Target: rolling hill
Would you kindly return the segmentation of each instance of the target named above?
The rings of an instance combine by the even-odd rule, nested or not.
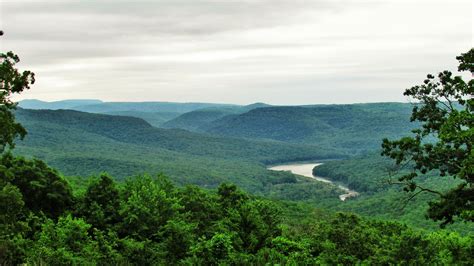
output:
[[[341,147],[330,149],[331,142],[344,137],[347,142],[365,136],[370,142],[363,142],[365,149],[370,149],[368,143],[377,149],[378,142],[370,138],[380,135],[399,125],[408,126],[402,119],[409,105],[375,105],[288,107],[263,107],[239,114],[226,115],[211,123],[231,124],[238,126],[235,121],[245,118],[248,124],[250,115],[260,122],[268,121],[260,127],[282,127],[276,132],[249,131],[253,134],[229,138],[226,131],[214,135],[191,132],[186,130],[157,128],[142,119],[134,117],[87,113],[71,110],[35,110],[17,109],[16,117],[27,129],[29,133],[25,139],[17,144],[15,154],[42,159],[65,174],[71,176],[88,176],[106,172],[120,179],[144,173],[165,173],[177,184],[194,184],[207,188],[214,188],[223,182],[235,183],[253,194],[273,198],[304,202],[333,210],[350,211],[383,219],[397,219],[418,227],[436,228],[437,224],[421,219],[430,195],[426,195],[411,204],[407,211],[402,209],[402,200],[399,187],[392,188],[380,187],[380,180],[386,177],[387,162],[374,154],[328,162],[316,169],[316,173],[346,184],[361,192],[361,196],[342,203],[336,197],[341,193],[335,186],[298,177],[286,172],[268,171],[265,165],[281,162],[343,158],[352,150]],[[301,130],[306,123],[312,131],[296,132],[287,129],[295,125],[302,125]],[[470,228],[457,224],[453,228],[467,233]],[[283,138],[284,134],[301,137],[296,141]],[[453,185],[437,179],[433,186]],[[216,111],[211,109],[190,112],[197,115],[202,111]],[[278,121],[286,121],[285,128]],[[336,129],[345,134],[336,135]],[[311,141],[319,146],[306,144]],[[399,130],[388,134],[397,135]],[[364,115],[371,119],[360,119]]]
[[[184,113],[192,111],[199,109],[211,107],[216,107],[235,106],[233,105],[224,104],[202,103],[186,103],[164,102],[105,102],[103,103],[95,104],[79,106],[72,109],[74,110],[95,113],[102,113],[122,111],[154,112],[169,112]]]
[[[75,107],[87,105],[92,105],[104,103],[100,100],[90,99],[69,100],[65,100],[49,102],[33,99],[26,99],[28,100],[23,100],[19,102],[19,107],[26,109],[48,109],[52,110],[65,109],[74,109]]]
[[[144,120],[150,124],[155,127],[161,127],[162,125],[168,121],[173,119],[181,115],[183,113],[175,112],[152,112],[130,111],[112,111],[110,112],[106,112],[103,114],[122,116],[136,117]]]
[[[222,118],[226,116],[236,114],[235,110],[230,110],[222,108],[218,109],[205,108],[207,109],[203,109],[197,110],[183,114],[162,124],[161,127],[166,128],[184,129],[189,131],[200,132],[205,132],[206,126],[218,119]]]
[[[254,103],[254,104],[243,106],[234,106],[216,107],[212,107],[200,109],[185,113],[162,124],[161,127],[166,128],[178,128],[198,132],[205,132],[210,125],[217,120],[225,117],[228,118],[240,114],[244,113],[257,108],[267,107],[271,106],[263,103]]]
[[[115,115],[128,116],[140,118],[157,127],[161,126],[166,122],[186,113],[202,109],[222,110],[232,112],[238,110],[247,111],[253,108],[267,105],[258,103],[247,106],[243,106],[227,104],[201,103],[187,103],[165,102],[104,102],[100,100],[66,100],[49,102],[32,99],[30,100],[24,100],[19,102],[19,107],[25,109],[48,110],[56,110],[65,109],[85,112],[106,114]],[[181,128],[174,126],[169,126],[166,128]]]
[[[254,108],[246,112],[227,114],[220,109],[211,111],[200,110],[184,114],[163,124],[163,127],[179,128],[221,136],[255,139],[266,139],[294,143],[315,145],[315,144],[339,151],[354,154],[369,152],[380,147],[381,140],[385,137],[401,137],[416,125],[409,123],[412,105],[399,103],[376,103],[374,104],[333,105],[301,106],[282,106]]]
[[[410,171],[407,169],[394,171],[394,162],[378,153],[371,153],[353,157],[347,159],[328,162],[313,169],[315,175],[327,177],[336,182],[340,182],[346,184],[353,189],[361,192],[360,196],[342,204],[329,203],[326,208],[339,211],[348,211],[357,213],[368,217],[391,220],[397,220],[416,227],[434,230],[439,230],[439,223],[425,218],[425,214],[428,207],[428,201],[437,199],[438,195],[430,193],[422,193],[412,199],[408,200],[412,194],[403,191],[403,187],[399,185],[389,184],[388,180],[398,181],[397,177]],[[460,181],[447,176],[441,177],[438,172],[434,171],[426,174],[418,179],[419,185],[425,188],[429,188],[436,191],[444,191],[459,185]],[[448,229],[468,234],[474,232],[474,225],[467,223],[457,223],[448,225]]]
[[[224,181],[231,181],[253,192],[262,193],[272,185],[296,182],[291,174],[267,171],[264,164],[295,160],[321,159],[338,157],[342,155],[314,146],[298,145],[274,141],[265,141],[247,140],[198,134],[178,129],[164,129],[156,128],[140,118],[87,113],[69,110],[31,110],[19,109],[16,113],[17,119],[25,126],[29,133],[24,141],[19,142],[15,150],[17,154],[36,157],[44,160],[67,175],[91,175],[106,171],[120,178],[147,172],[153,174],[162,172],[170,176],[178,184],[192,183],[207,187],[213,187]]]

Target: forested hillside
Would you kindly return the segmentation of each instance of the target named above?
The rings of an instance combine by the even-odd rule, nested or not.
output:
[[[169,103],[145,102],[143,103],[105,103],[76,106],[71,105],[66,109],[77,110],[87,112],[136,117],[143,119],[154,126],[171,129],[182,129],[193,132],[204,133],[225,137],[273,140],[292,143],[315,145],[329,149],[341,154],[361,154],[379,148],[382,138],[387,137],[397,138],[405,134],[417,125],[409,122],[412,105],[408,104],[396,103],[386,103],[339,105],[293,106],[271,106],[260,103],[245,106],[193,103]],[[26,102],[25,106],[34,109],[54,109],[62,102],[31,105]]]
[[[9,165],[8,169],[0,168],[2,190],[0,195],[9,202],[0,201],[2,211],[0,232],[8,231],[9,237],[0,239],[0,264],[123,264],[146,265],[171,264],[198,265],[239,264],[261,265],[266,264],[384,264],[420,262],[427,264],[451,264],[468,265],[473,259],[473,239],[453,233],[430,233],[417,231],[397,223],[363,219],[351,214],[332,214],[305,206],[256,198],[242,192],[233,185],[221,184],[216,192],[207,192],[195,186],[175,187],[163,175],[155,179],[145,176],[136,176],[119,185],[106,175],[91,179],[87,185],[79,190],[72,190],[67,181],[39,161],[27,161],[6,156],[2,160],[2,165]]]
[[[351,188],[360,192],[360,196],[342,204],[337,204],[329,203],[328,208],[334,210],[355,212],[361,215],[399,221],[421,228],[429,228],[433,230],[439,229],[439,223],[426,219],[425,214],[428,207],[428,202],[437,198],[437,194],[427,193],[429,192],[412,197],[414,193],[405,193],[401,184],[392,184],[398,182],[398,178],[409,171],[409,169],[404,169],[398,170],[394,167],[394,163],[376,153],[365,155],[343,160],[331,161],[313,169],[315,175],[320,176],[327,177],[334,181],[346,184]],[[455,187],[460,183],[457,179],[441,177],[438,172],[425,176],[420,184],[425,188],[435,190],[447,191],[450,188]],[[474,232],[474,226],[469,223],[459,222],[449,226],[448,229],[468,234]]]
[[[28,128],[29,134],[25,140],[19,143],[16,153],[41,158],[67,175],[87,176],[107,172],[120,179],[136,174],[147,173],[164,173],[170,176],[176,184],[194,184],[206,187],[216,187],[219,183],[228,181],[239,185],[247,191],[272,198],[309,202],[318,206],[354,212],[367,216],[375,215],[387,219],[400,219],[416,226],[436,228],[437,224],[423,219],[423,212],[426,208],[426,200],[431,198],[426,196],[410,204],[410,208],[403,209],[403,199],[399,198],[400,187],[389,187],[386,181],[392,164],[378,155],[374,154],[348,160],[329,161],[317,168],[315,174],[328,177],[332,180],[340,182],[361,193],[360,197],[343,204],[337,200],[338,192],[335,186],[294,177],[290,173],[270,171],[266,170],[265,164],[292,161],[318,160],[344,158],[339,149],[330,149],[304,144],[287,144],[273,140],[248,140],[199,134],[177,129],[161,129],[153,127],[143,120],[133,117],[104,115],[65,110],[30,110],[18,109],[17,119]],[[327,143],[317,141],[322,147],[327,147]],[[465,232],[467,227],[456,226]],[[445,184],[440,180],[436,187]],[[377,105],[370,107],[376,112]],[[355,122],[346,121],[347,125]],[[195,111],[189,114],[201,113]]]
[[[367,152],[379,148],[383,137],[400,137],[416,125],[409,122],[412,106],[408,104],[394,103],[373,104],[334,105],[271,107],[256,108],[244,113],[226,115],[221,111],[208,112],[198,111],[184,114],[168,122],[164,126],[210,133],[215,135],[255,139],[269,139],[293,143],[315,144],[350,154]]]
[[[205,108],[207,109],[202,109],[185,113],[173,119],[172,119],[161,125],[161,127],[166,128],[184,129],[189,131],[200,132],[205,132],[208,125],[217,120],[230,115],[235,115],[239,113],[240,109],[231,108]]]
[[[305,186],[299,183],[290,173],[279,173],[266,170],[265,164],[293,160],[303,160],[333,158],[342,155],[314,146],[296,145],[273,141],[261,141],[214,137],[181,130],[157,129],[139,118],[86,113],[68,110],[29,110],[19,109],[16,113],[18,121],[27,127],[29,133],[25,140],[18,143],[16,152],[22,155],[33,156],[44,160],[65,174],[85,176],[107,172],[120,179],[140,173],[166,173],[178,184],[195,184],[207,187],[214,187],[225,181],[231,181],[252,192],[259,193],[267,193],[274,189],[281,190],[281,186],[301,189]],[[313,189],[321,190],[319,197],[337,197],[334,187],[313,182]],[[300,179],[305,183],[308,179]]]
[[[64,109],[95,113],[127,116],[136,117],[143,119],[152,125],[158,127],[164,123],[177,117],[182,114],[202,109],[221,109],[230,111],[233,110],[251,110],[239,105],[204,103],[186,103],[164,102],[103,102],[99,100],[68,100],[48,102],[37,100],[24,100],[19,102],[19,107],[26,109],[49,110],[55,110]],[[175,129],[180,127],[171,127]]]
[[[165,123],[168,121],[173,119],[181,115],[183,113],[175,112],[153,112],[133,111],[113,111],[109,112],[104,112],[103,114],[113,115],[124,116],[141,118],[147,122],[151,125],[155,127],[160,127]]]
[[[200,132],[206,132],[210,125],[214,125],[214,122],[223,118],[228,119],[230,118],[257,108],[268,107],[271,106],[263,103],[256,103],[251,105],[241,106],[210,107],[185,113],[179,116],[164,123],[161,127],[166,128],[176,128],[183,129],[191,131]]]

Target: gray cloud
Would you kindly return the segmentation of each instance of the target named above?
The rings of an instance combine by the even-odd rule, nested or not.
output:
[[[202,101],[248,103],[259,101],[280,104],[301,104],[341,102],[388,101],[406,100],[401,96],[405,88],[422,80],[425,74],[457,66],[454,57],[472,46],[472,18],[470,1],[423,1],[419,2],[407,1],[289,1],[190,1],[51,1],[4,0],[0,5],[0,26],[6,33],[1,42],[1,50],[15,50],[23,60],[21,66],[36,71],[39,83],[22,97],[52,100],[67,98],[100,98],[106,100],[135,100]]]

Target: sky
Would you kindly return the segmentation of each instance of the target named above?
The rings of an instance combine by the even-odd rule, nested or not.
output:
[[[455,71],[457,66],[456,56],[469,50],[473,45],[473,6],[471,1],[457,0],[444,1],[406,0],[387,1],[333,0],[256,0],[234,1],[169,0],[165,1],[76,0],[0,0],[0,29],[6,33],[0,40],[0,52],[14,50],[22,60],[18,67],[36,72],[36,85],[16,99],[39,99],[49,101],[68,99],[99,99],[107,101],[144,101],[211,102],[245,104],[260,102],[272,104],[307,104],[409,101],[403,94],[404,89],[421,83],[428,73],[435,73],[445,69]]]

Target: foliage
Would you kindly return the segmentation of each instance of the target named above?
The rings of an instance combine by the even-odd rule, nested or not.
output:
[[[328,105],[306,106],[277,106],[256,108],[240,114],[233,114],[222,116],[225,109],[208,111],[200,110],[184,114],[164,125],[181,128],[198,132],[204,132],[220,136],[256,139],[268,139],[286,142],[320,146],[340,153],[351,154],[363,153],[377,148],[384,136],[399,137],[404,136],[403,130],[409,130],[414,127],[408,121],[410,109],[410,104],[392,103],[376,104]]]
[[[14,147],[14,140],[17,136],[22,138],[26,135],[26,131],[20,123],[15,122],[15,117],[11,110],[15,109],[16,105],[11,99],[11,95],[20,93],[25,90],[30,88],[30,85],[35,82],[34,73],[27,71],[21,72],[14,66],[21,61],[18,56],[12,52],[2,53],[0,55],[0,154],[8,147]]]
[[[49,220],[43,224],[42,229],[32,247],[27,254],[27,261],[33,264],[86,264],[91,261],[97,261],[101,254],[97,253],[98,248],[97,243],[88,232],[91,226],[81,219],[74,218],[70,215],[64,217],[60,217],[57,223]]]
[[[98,179],[93,179],[89,185],[88,185],[86,193],[82,196],[81,204],[78,209],[79,216],[84,217],[86,222],[101,230],[109,229],[118,223],[120,203],[119,191],[111,177],[106,174],[102,174]]]
[[[204,126],[228,115],[234,114],[237,110],[225,108],[220,109],[203,109],[197,110],[190,112],[185,113],[167,122],[162,125],[163,128],[178,128],[198,132],[205,132]]]
[[[372,153],[366,155],[354,157],[349,159],[329,161],[321,165],[314,168],[313,171],[317,176],[323,176],[336,182],[341,182],[348,185],[350,188],[360,192],[359,196],[346,201],[342,203],[325,200],[321,200],[301,199],[323,208],[341,211],[350,211],[368,217],[376,217],[387,220],[395,220],[416,227],[434,231],[439,230],[439,224],[434,221],[425,218],[426,210],[429,207],[427,203],[436,199],[436,195],[431,193],[420,194],[414,198],[413,196],[416,192],[401,194],[403,190],[403,185],[392,184],[392,179],[399,177],[408,172],[408,170],[402,171],[395,171],[394,164],[389,158],[383,157],[378,153]],[[429,175],[419,177],[418,184],[426,188],[441,191],[446,191],[450,188],[458,185],[461,181],[454,179],[449,179],[439,176],[439,173],[434,172]],[[445,226],[447,231],[454,231],[465,234],[474,230],[474,224],[459,222]]]
[[[155,177],[141,176],[129,179],[124,184],[118,185],[106,174],[91,179],[82,193],[72,193],[75,204],[71,209],[62,209],[58,219],[35,216],[36,208],[24,203],[23,199],[34,198],[50,189],[44,186],[34,190],[21,190],[12,183],[5,182],[0,194],[2,214],[1,219],[2,237],[0,241],[1,259],[4,264],[19,263],[42,264],[207,264],[213,265],[228,264],[259,264],[272,263],[289,264],[302,263],[306,264],[407,263],[415,261],[430,264],[434,263],[467,264],[472,263],[473,236],[462,237],[456,234],[426,233],[415,231],[397,223],[372,221],[351,214],[321,215],[315,212],[304,219],[299,218],[302,210],[294,205],[252,197],[231,184],[223,184],[213,193],[194,186],[176,187],[164,176]],[[25,178],[34,178],[45,169],[35,168]],[[311,214],[311,207],[303,212]],[[12,165],[2,165],[6,169]]]
[[[397,165],[404,165],[411,162],[412,171],[402,176],[398,180],[406,185],[406,191],[419,193],[428,192],[438,194],[439,198],[431,203],[427,215],[434,220],[442,221],[442,225],[453,223],[455,216],[470,222],[474,221],[474,189],[473,185],[474,175],[474,151],[472,147],[474,140],[474,80],[464,81],[461,76],[454,76],[450,71],[442,71],[437,78],[430,74],[422,85],[413,87],[405,91],[404,95],[411,97],[420,102],[413,107],[411,120],[421,122],[421,128],[413,130],[414,136],[392,141],[385,139],[382,146],[383,150],[382,154],[395,160]],[[453,177],[463,182],[446,192],[428,189],[419,185],[417,181],[419,176],[428,174],[435,170],[439,172],[441,176]],[[460,63],[458,71],[474,71],[474,48],[457,58]]]
[[[72,190],[66,180],[59,175],[55,170],[47,166],[43,161],[37,160],[29,160],[19,157],[15,157],[8,153],[0,158],[0,184],[3,186],[14,185],[22,193],[25,206],[37,214],[42,213],[49,217],[57,217],[62,213],[73,205]]]
[[[134,175],[148,173],[163,173],[170,177],[177,184],[193,184],[210,188],[216,187],[223,182],[235,183],[247,191],[266,195],[278,185],[293,184],[306,181],[297,179],[289,173],[282,173],[266,170],[265,163],[275,163],[292,160],[321,159],[342,156],[318,147],[297,145],[272,141],[243,140],[211,136],[187,132],[183,130],[170,130],[153,128],[141,119],[127,117],[93,114],[61,110],[57,111],[47,110],[25,110],[19,109],[16,113],[18,119],[28,130],[30,134],[21,142],[17,144],[15,153],[42,159],[68,176],[98,175],[102,172],[107,172],[119,179]],[[327,194],[322,189],[320,195]]]

